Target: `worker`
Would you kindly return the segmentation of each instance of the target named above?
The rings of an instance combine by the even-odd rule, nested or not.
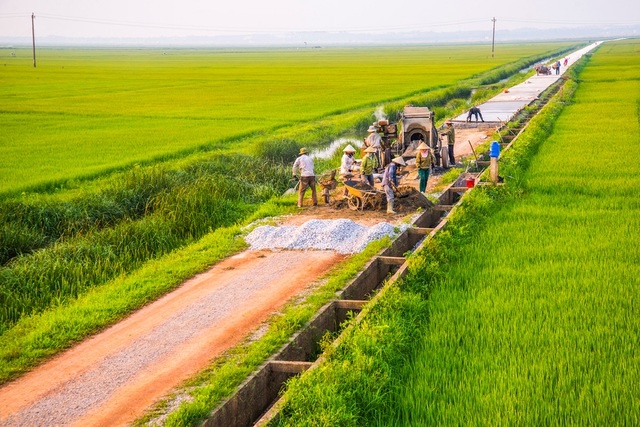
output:
[[[566,57],[565,56],[563,64],[566,68],[567,67],[569,59],[570,58]]]
[[[445,123],[445,127],[443,131],[441,131],[441,135],[447,137],[447,141],[449,160],[449,166],[455,166],[454,146],[455,144],[455,131],[453,125],[452,119],[447,119]]]
[[[394,207],[394,203],[395,195],[394,191],[397,190],[398,183],[396,171],[398,165],[405,166],[406,164],[401,156],[397,156],[387,166],[383,175],[382,184],[383,189],[386,195],[387,203],[387,214],[395,214]]]
[[[363,181],[367,182],[370,186],[374,187],[374,181],[373,172],[378,166],[377,157],[376,159],[375,154],[376,150],[372,147],[367,147],[365,150],[365,156],[362,161],[360,168],[361,176]]]
[[[354,154],[356,150],[349,144],[343,150],[343,154],[341,162],[340,172],[343,182],[349,180],[353,177],[353,172],[359,168],[359,166],[355,164]],[[345,186],[344,194],[345,196],[349,193]]]
[[[376,168],[380,166],[382,158],[381,154],[382,146],[382,137],[377,133],[378,129],[373,125],[368,128],[369,136],[365,139],[364,144],[367,147],[374,147],[375,151],[376,158],[378,162]]]
[[[558,75],[560,74],[561,62],[558,60],[553,66],[553,67],[555,70],[555,74]]]
[[[316,185],[313,160],[308,155],[307,148],[300,148],[299,156],[294,162],[292,171],[294,180],[295,178],[300,180],[297,205],[300,209],[303,205],[303,199],[307,188],[311,186],[312,201],[314,206],[318,205],[316,189]],[[301,175],[298,177],[298,173]]]
[[[418,169],[419,179],[420,177],[419,189],[421,193],[425,193],[428,179],[430,174],[431,167],[435,165],[435,158],[430,147],[426,145],[423,141],[417,148],[418,152],[416,156],[416,165]]]
[[[478,116],[484,124],[484,120],[481,112],[479,108],[475,105],[469,110],[466,120],[468,122],[470,122],[472,116],[476,116],[475,117],[476,124],[478,121]]]

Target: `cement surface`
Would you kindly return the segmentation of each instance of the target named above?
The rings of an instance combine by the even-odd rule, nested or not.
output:
[[[506,90],[488,101],[478,105],[485,122],[498,123],[509,121],[514,116],[522,109],[537,99],[541,93],[560,78],[569,67],[587,53],[603,42],[595,42],[567,56],[568,62],[568,66],[561,65],[560,72],[557,76],[554,70],[552,75],[540,75],[533,76],[522,83]],[[468,112],[453,118],[454,125],[459,124],[466,123]],[[475,115],[471,121],[475,124]],[[552,61],[548,66],[550,66],[556,61]]]

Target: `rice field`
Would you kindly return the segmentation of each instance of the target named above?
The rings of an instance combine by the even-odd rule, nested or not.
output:
[[[561,48],[569,43],[502,45],[492,59],[486,46],[442,47],[365,48],[264,50],[108,50],[39,49],[37,68],[33,68],[30,49],[17,50],[15,57],[10,56],[11,50],[0,50],[0,97],[3,101],[0,113],[0,193],[80,177],[92,176],[136,163],[183,155],[200,149],[227,148],[243,136],[261,135],[283,127],[295,125],[364,106],[372,106],[434,88],[452,85],[458,81],[517,60]]]
[[[635,158],[640,156],[640,129],[638,119],[638,96],[640,92],[640,42],[630,41],[604,44],[580,76],[582,80],[571,105],[567,106],[555,124],[552,136],[544,142],[525,176],[525,195],[494,215],[486,232],[476,235],[460,251],[431,295],[429,325],[416,357],[405,373],[405,382],[397,395],[398,405],[392,417],[394,425],[632,425],[640,423],[640,354],[640,321],[637,304],[640,293],[640,242],[636,231],[640,229],[640,207],[636,189],[640,183],[640,172]]]

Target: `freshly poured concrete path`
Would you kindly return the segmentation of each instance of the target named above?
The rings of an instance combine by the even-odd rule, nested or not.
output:
[[[599,41],[568,55],[568,66],[561,65],[560,74],[556,75],[554,70],[552,70],[553,75],[546,75],[533,76],[522,83],[511,88],[506,92],[501,93],[485,103],[478,105],[484,119],[485,123],[495,124],[509,121],[517,112],[537,99],[542,92],[559,79],[566,69],[578,60],[584,55],[603,42]],[[453,119],[454,125],[466,124],[467,112]],[[472,123],[475,124],[475,115],[472,119]]]

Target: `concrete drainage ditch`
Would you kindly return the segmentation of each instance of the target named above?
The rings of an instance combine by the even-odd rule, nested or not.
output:
[[[277,415],[277,401],[284,385],[288,379],[311,368],[321,360],[319,342],[326,333],[338,334],[342,324],[350,317],[357,314],[383,284],[397,280],[407,273],[405,254],[423,242],[426,236],[435,234],[446,222],[445,216],[455,205],[469,188],[453,184],[443,192],[434,208],[427,210],[413,221],[412,226],[400,234],[391,245],[371,260],[361,272],[340,291],[336,293],[336,298],[321,308],[309,323],[298,332],[274,355],[246,380],[241,384],[234,395],[217,407],[203,425],[209,427],[240,427],[256,425],[265,425]],[[474,179],[480,174],[473,174]]]

